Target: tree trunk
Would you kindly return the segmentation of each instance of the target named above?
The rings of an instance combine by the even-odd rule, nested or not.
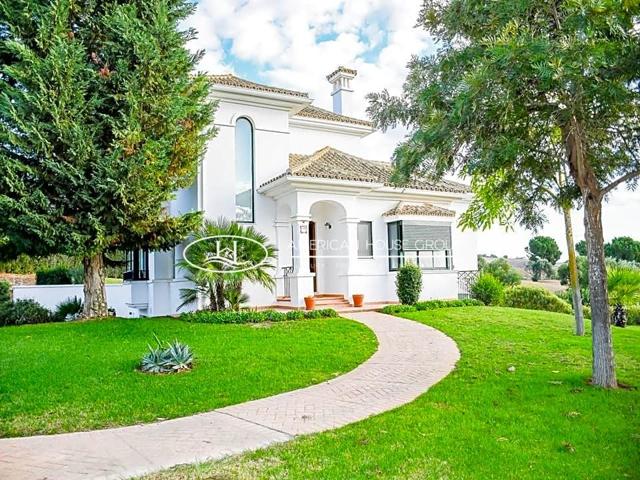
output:
[[[579,280],[579,276],[576,259],[576,255],[573,234],[572,223],[570,213],[570,208],[563,207],[563,212],[565,224],[565,229],[568,253],[568,260],[569,282],[573,295],[573,304],[575,320],[575,334],[578,336],[584,336],[584,321],[582,301]]]
[[[102,252],[93,256],[83,258],[84,276],[84,301],[83,318],[106,317],[108,313],[106,298],[104,263]]]
[[[574,115],[563,129],[570,172],[582,194],[584,206],[585,237],[587,248],[587,256],[589,268],[589,281],[592,329],[592,383],[597,386],[608,388],[617,387],[609,313],[606,269],[604,253],[604,242],[602,226],[602,202],[603,198],[598,179],[586,156],[584,145],[585,132],[580,121]]]
[[[225,284],[223,279],[216,279],[216,298],[217,296],[216,309],[218,311],[225,311],[225,303],[224,294]]]
[[[601,216],[602,208],[601,197],[594,198],[591,194],[586,194],[584,198],[585,240],[586,240],[589,269],[589,279],[592,331],[593,371],[592,383],[597,386],[609,388],[617,387],[609,311],[607,284],[607,276],[604,253],[604,243]]]

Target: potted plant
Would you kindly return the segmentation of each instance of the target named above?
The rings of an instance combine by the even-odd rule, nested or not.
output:
[[[315,298],[312,296],[306,296],[304,298],[306,310],[313,310],[315,305]]]
[[[352,294],[353,302],[354,307],[362,307],[364,302],[364,295],[362,294]]]

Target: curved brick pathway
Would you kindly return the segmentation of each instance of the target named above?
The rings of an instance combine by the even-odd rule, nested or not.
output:
[[[416,322],[374,312],[343,314],[348,318],[361,322],[373,330],[379,340],[379,348],[371,358],[347,374],[317,385],[188,417],[150,424],[87,432],[0,440],[0,480],[34,480],[121,479],[170,467],[179,464],[215,459],[289,440],[297,435],[324,431],[352,423],[410,402],[449,373],[459,358],[459,352],[453,340],[437,330]]]

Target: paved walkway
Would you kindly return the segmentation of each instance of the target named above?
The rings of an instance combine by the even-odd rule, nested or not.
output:
[[[143,474],[181,464],[216,459],[286,441],[297,435],[319,432],[352,423],[410,402],[449,373],[459,358],[459,353],[454,341],[437,330],[418,323],[374,312],[363,312],[343,315],[371,327],[379,340],[379,348],[371,358],[347,374],[314,386],[197,415],[151,424],[87,432],[9,439],[0,439],[0,480],[39,480],[120,479]]]

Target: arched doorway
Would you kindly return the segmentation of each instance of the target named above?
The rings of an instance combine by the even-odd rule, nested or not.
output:
[[[315,274],[314,279],[314,293],[329,294],[339,294],[346,295],[347,291],[348,246],[347,241],[347,231],[345,222],[346,210],[340,203],[329,200],[315,202],[310,208],[309,239],[309,250],[310,254],[309,263],[310,271]]]

